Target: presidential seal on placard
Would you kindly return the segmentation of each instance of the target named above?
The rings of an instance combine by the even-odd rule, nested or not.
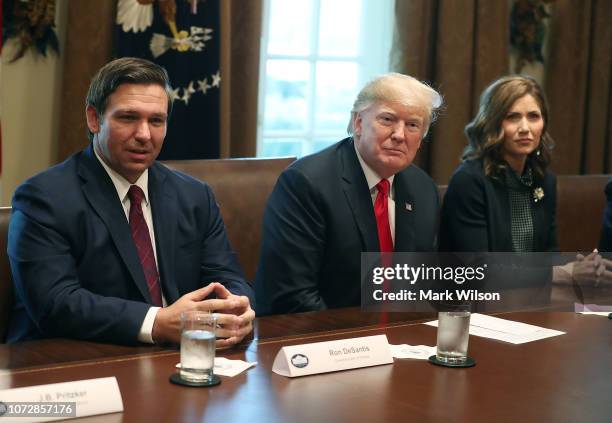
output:
[[[309,363],[308,357],[302,354],[296,354],[291,357],[291,362],[294,367],[301,368],[305,368]]]

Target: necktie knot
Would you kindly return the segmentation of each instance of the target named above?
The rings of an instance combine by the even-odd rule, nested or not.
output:
[[[377,190],[383,195],[383,196],[388,197],[390,186],[390,182],[386,179],[381,179],[376,185]]]
[[[131,185],[128,192],[128,196],[132,205],[136,204],[140,205],[144,197],[144,193],[140,187],[136,185]]]

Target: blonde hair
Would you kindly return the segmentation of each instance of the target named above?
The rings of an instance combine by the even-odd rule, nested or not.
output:
[[[397,73],[389,73],[377,77],[366,84],[358,94],[351,111],[351,115],[347,129],[347,131],[351,136],[354,130],[353,123],[356,114],[365,110],[375,103],[379,102],[396,103],[424,110],[426,117],[426,129],[423,135],[424,137],[431,124],[435,119],[443,101],[442,96],[435,90],[426,84],[413,77]]]

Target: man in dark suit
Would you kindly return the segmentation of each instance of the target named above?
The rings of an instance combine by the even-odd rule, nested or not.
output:
[[[67,337],[124,344],[143,342],[178,342],[180,338],[180,313],[190,310],[214,311],[219,313],[218,346],[229,346],[241,341],[252,329],[253,311],[250,306],[252,291],[245,279],[227,239],[224,225],[212,192],[208,186],[186,175],[172,171],[155,161],[161,149],[172,104],[171,90],[166,70],[143,59],[122,58],[105,65],[93,79],[87,97],[86,115],[91,145],[62,163],[28,180],[17,189],[14,196],[8,249],[15,286],[16,303],[8,331],[8,342],[45,337]]]
[[[352,110],[348,131],[352,136],[316,154],[298,160],[281,175],[269,200],[264,218],[262,251],[255,284],[258,314],[297,312],[360,305],[360,266],[361,252],[422,251],[435,251],[439,201],[435,184],[424,172],[411,164],[441,102],[441,98],[437,92],[414,78],[399,74],[386,74],[368,83],[359,93]]]

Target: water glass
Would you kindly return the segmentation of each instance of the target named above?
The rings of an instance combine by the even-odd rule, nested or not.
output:
[[[180,378],[190,382],[208,382],[212,380],[213,376],[215,352],[215,329],[217,325],[217,315],[209,312],[197,311],[190,311],[181,313],[181,332],[180,355],[181,366],[180,373]]]
[[[467,358],[469,334],[470,316],[470,311],[461,310],[457,311],[439,312],[438,319],[437,344],[437,350],[436,357],[438,361],[450,364],[462,364],[466,362]]]

